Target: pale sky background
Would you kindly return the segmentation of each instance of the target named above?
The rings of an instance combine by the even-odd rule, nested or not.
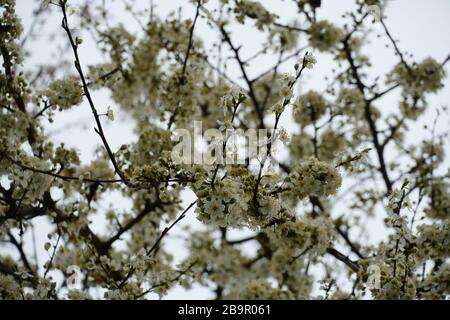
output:
[[[430,55],[441,62],[450,52],[450,0],[394,0],[389,2],[386,12],[386,23],[396,39],[400,39],[399,45],[402,51],[412,52],[418,61]],[[88,106],[85,101],[82,105],[64,113],[58,113],[53,124],[45,123],[46,129],[56,143],[63,142],[78,149],[82,160],[87,163],[92,157],[94,149],[101,143],[93,129],[95,123]],[[36,39],[27,43],[26,49],[32,53],[32,58],[25,60],[24,69],[34,68],[39,64],[54,61],[57,47],[68,42],[60,25],[60,12],[54,7],[44,27],[36,30],[38,35]],[[115,113],[117,120],[113,122],[104,121],[107,138],[114,151],[121,145],[135,140],[132,121],[118,109],[110,99],[107,91],[95,91],[93,96],[97,109],[101,112],[111,106]],[[365,52],[371,57],[374,67],[372,77],[385,74],[397,61],[391,48],[385,48],[386,38],[377,39],[374,34],[372,43],[365,47]],[[331,75],[330,70],[333,66],[330,56],[316,53],[318,62],[313,71],[306,74],[301,83],[302,91],[313,88],[319,91],[325,87],[324,75]],[[256,51],[263,39],[253,28],[233,25],[229,30],[234,30],[233,42],[243,45],[243,56],[250,56]],[[341,14],[353,7],[354,0],[323,0],[322,6],[318,13],[319,19],[328,19],[338,25],[342,22]],[[189,1],[173,0],[153,0],[156,7],[155,14],[163,17],[181,5],[184,16],[193,18],[195,8]],[[83,34],[84,41],[79,51],[82,64],[85,69],[87,65],[106,61],[89,36]],[[289,22],[296,16],[295,6],[289,1],[266,0],[261,2],[280,16],[280,21]],[[122,0],[107,1],[113,13],[113,21],[119,20],[125,22],[126,26],[138,31],[138,25],[128,14],[124,15]],[[17,11],[23,22],[26,31],[30,28],[32,10],[36,9],[39,2],[30,0],[17,0]],[[212,298],[210,291],[198,288],[189,293],[176,287],[165,297],[174,299],[181,298],[189,299]],[[166,244],[178,259],[184,258],[183,240],[177,238],[177,229],[166,238]],[[207,45],[217,40],[218,34],[209,27],[201,20],[195,30],[196,36],[202,38]],[[428,99],[430,106],[447,105],[450,100],[449,79],[445,80],[447,87],[436,95],[430,95]],[[275,61],[272,55],[252,65],[250,74],[255,76],[272,65]],[[380,219],[374,219],[371,227],[373,241],[379,241],[385,237]],[[384,99],[380,107],[383,113],[397,108],[395,95],[388,99]],[[49,227],[41,220],[36,241],[43,246]],[[181,222],[179,227],[189,225],[198,228],[200,224],[191,210],[187,218]],[[416,141],[425,135],[420,125],[416,125],[410,133],[408,141]],[[290,132],[295,132],[292,121],[287,114],[280,123]],[[93,222],[94,230],[101,232],[104,217],[96,217]],[[438,121],[438,130],[442,131],[449,127],[448,117],[444,117]],[[127,208],[128,202],[120,199],[113,204],[117,208]],[[184,198],[186,205],[194,199],[192,192],[185,192]],[[284,64],[282,71],[291,71],[295,60]],[[429,122],[435,114],[431,113],[423,117],[419,123]],[[236,68],[230,64],[229,75],[240,75]],[[43,248],[39,248],[41,265],[46,257]],[[48,35],[56,31],[58,38],[49,42]],[[150,1],[137,1],[144,8]],[[71,59],[71,51],[67,49],[66,54]],[[450,144],[447,140],[446,151],[450,150]],[[211,0],[207,6],[211,7],[215,1]],[[108,202],[104,202],[103,206],[108,207]],[[103,1],[91,1],[96,4]],[[450,71],[447,63],[446,72]],[[239,81],[239,76],[232,76]]]

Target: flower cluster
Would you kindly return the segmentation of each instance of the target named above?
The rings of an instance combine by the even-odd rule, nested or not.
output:
[[[8,275],[0,274],[0,298],[3,300],[16,300],[23,299],[21,295],[22,291],[20,287],[19,282],[14,280],[13,276]]]
[[[412,299],[416,294],[416,285],[413,277],[408,276],[408,264],[405,263],[405,255],[400,254],[391,260],[397,260],[395,277],[393,274],[393,270],[392,265],[384,263],[380,261],[376,263],[370,264],[379,270],[376,275],[367,273],[366,276],[374,276],[378,278],[377,285],[371,288],[370,291],[373,297],[377,299],[383,300],[406,299]]]
[[[450,277],[450,265],[448,262],[444,262],[437,270],[429,275],[421,281],[418,290],[420,293],[420,297],[426,300],[431,300],[446,299],[448,296],[448,280]]]
[[[276,16],[272,14],[265,9],[263,5],[256,1],[242,0],[238,0],[234,9],[236,16],[237,21],[243,24],[246,17],[256,20],[256,25],[259,30],[263,30],[264,27],[273,23]]]
[[[8,114],[0,116],[0,153],[17,151],[16,144],[20,144],[26,140],[26,133],[22,132],[24,131],[18,129],[21,128],[27,127],[27,121],[25,116],[14,117]],[[4,167],[1,166],[2,162],[0,161],[0,173]]]
[[[351,117],[351,118],[360,119],[364,112],[365,103],[364,98],[360,91],[355,88],[342,88],[339,92],[335,102],[335,106],[336,108],[335,113]]]
[[[213,228],[206,231],[200,232],[201,231],[193,232],[189,240],[189,249],[192,255],[184,261],[183,264],[190,264],[190,261],[197,261],[193,269],[198,278],[196,279],[201,283],[206,283],[209,281],[213,281],[222,287],[233,287],[241,285],[251,279],[256,278],[255,274],[249,269],[242,266],[250,260],[244,256],[239,249],[232,246],[218,244],[214,239]]]
[[[297,253],[309,252],[313,252],[317,254],[323,254],[330,245],[335,237],[335,229],[333,224],[329,217],[325,216],[321,216],[316,218],[306,218],[283,222],[277,225],[276,226],[273,231],[267,232],[274,242],[280,246],[284,246],[290,249],[295,249]]]
[[[214,182],[214,188],[210,185],[202,185],[196,193],[199,199],[196,211],[198,214],[198,219],[206,223],[209,223],[221,226],[234,226],[236,227],[248,225],[249,223],[247,212],[249,208],[249,202],[251,199],[251,195],[246,191],[241,177],[233,177]]]
[[[225,297],[228,299],[233,299],[256,300],[282,300],[295,299],[291,292],[281,289],[273,287],[268,281],[264,280],[255,280],[248,284],[244,287],[233,290]]]
[[[430,187],[428,193],[430,198],[428,207],[424,209],[425,212],[428,217],[436,219],[450,219],[450,184],[443,180],[433,181]]]
[[[326,129],[320,136],[317,142],[318,159],[329,162],[334,161],[339,154],[344,151],[345,147],[348,145],[344,135],[338,133],[338,132],[331,129]],[[314,155],[314,138],[306,132],[300,132],[302,133],[293,135],[289,145],[289,149],[293,160],[303,160]]]
[[[268,263],[268,268],[273,274],[275,279],[280,283],[284,283],[294,295],[296,299],[304,299],[310,295],[314,281],[310,274],[296,272],[299,270],[306,267],[308,257],[311,249],[307,250],[303,250],[296,248],[290,248],[285,245],[279,245],[278,238],[274,237],[276,249]]]
[[[267,106],[272,106],[272,111],[280,113],[284,111],[284,100],[293,98],[293,91],[289,84],[295,79],[292,75],[288,73],[274,74],[269,74],[256,81],[254,85],[254,90],[256,97],[258,101],[265,102]]]
[[[206,223],[224,227],[226,226],[238,228],[243,227],[248,227],[252,229],[256,229],[267,224],[283,210],[283,206],[278,194],[272,192],[274,191],[270,184],[277,184],[277,175],[267,173],[261,177],[259,182],[260,186],[257,190],[255,186],[257,179],[249,170],[241,168],[234,168],[227,172],[225,178],[216,177],[214,183],[208,182],[198,182],[195,192],[198,198],[197,209],[198,219]]]
[[[409,244],[413,239],[407,240],[402,236],[401,232],[402,228],[397,228],[397,233],[389,239],[388,243],[383,243],[378,247],[378,251],[374,258],[363,260],[359,263],[361,267],[360,271],[364,277],[368,277],[367,285],[372,285],[368,287],[373,297],[377,299],[412,299],[416,294],[417,286],[415,276],[411,271],[415,269],[419,262],[412,249]],[[393,218],[399,221],[404,219]]]
[[[418,233],[416,244],[418,249],[416,254],[422,259],[439,259],[443,257],[448,257],[450,254],[450,220],[447,219],[441,223],[435,223],[428,225],[424,224],[417,227]]]
[[[328,106],[327,102],[318,92],[310,90],[306,93],[298,98],[294,104],[294,118],[296,122],[303,126],[311,124],[315,122],[319,119],[326,113]]]
[[[334,161],[339,154],[344,150],[347,144],[344,135],[340,134],[332,129],[326,129],[320,136],[318,150],[318,155],[320,160],[325,161],[330,161],[328,162]]]
[[[88,178],[97,179],[113,179],[114,177],[114,173],[111,169],[109,161],[107,159],[103,158],[104,159],[96,159],[91,162],[89,166],[82,168],[80,174],[80,178],[83,174],[83,176],[87,175]]]
[[[305,159],[310,157],[314,155],[314,150],[313,137],[309,134],[305,132],[301,132],[303,133],[293,135],[289,144],[289,148],[292,160],[300,160]]]
[[[321,51],[328,51],[334,48],[338,41],[339,41],[342,34],[342,31],[326,20],[322,20],[312,24],[308,31],[309,33],[309,42],[311,46]]]
[[[15,41],[15,39],[19,38],[23,31],[23,28],[21,24],[20,19],[15,13],[15,0],[5,0],[0,3],[1,13],[1,23],[0,42],[2,45],[2,55],[7,52],[10,60],[17,64],[21,63],[23,58],[21,52],[20,47]]]
[[[67,78],[65,79],[57,80],[51,83],[48,88],[43,93],[48,99],[51,105],[55,107],[59,107],[60,110],[65,110],[70,108],[81,103],[83,99],[83,90],[78,80],[71,78]]]
[[[304,57],[303,60],[303,64],[306,68],[311,69],[313,69],[314,66],[317,62],[316,58],[311,52],[307,52]]]
[[[389,82],[396,81],[402,87],[404,94],[417,98],[421,97],[425,93],[435,93],[443,87],[442,81],[445,76],[445,73],[442,65],[432,58],[426,58],[421,62],[407,67],[401,63],[396,66],[388,79]]]
[[[89,81],[89,88],[94,90],[99,89],[103,87],[113,88],[116,83],[120,81],[121,77],[120,73],[116,67],[111,63],[106,63],[90,66],[89,67],[89,71],[87,80]]]
[[[298,33],[290,30],[286,28],[275,27],[270,29],[268,42],[274,50],[279,51],[283,50],[284,51],[288,51],[292,50],[296,48],[298,44]]]
[[[245,93],[241,88],[233,87],[226,94],[221,97],[221,106],[223,109],[225,115],[228,113],[233,113],[234,109],[247,99],[247,97]]]
[[[342,179],[339,173],[332,164],[318,160],[314,158],[310,158],[301,162],[296,166],[285,180],[285,182],[290,189],[290,192],[302,199],[311,195],[322,197],[328,196],[336,193],[341,184]]]

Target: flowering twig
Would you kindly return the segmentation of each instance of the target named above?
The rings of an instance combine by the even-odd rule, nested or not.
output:
[[[100,137],[106,150],[112,164],[116,172],[124,183],[127,185],[131,185],[121,170],[118,165],[114,155],[105,136],[101,122],[89,90],[87,82],[84,75],[78,53],[78,46],[75,41],[72,35],[68,22],[66,10],[66,0],[60,0],[59,3],[63,14],[62,27],[66,32],[75,58],[75,67],[77,70],[82,83],[84,93],[87,99],[96,122],[97,126],[95,129],[96,132]]]
[[[50,170],[44,170],[32,167],[24,164],[12,158],[7,155],[4,155],[7,159],[22,169],[30,171],[37,173],[46,175],[61,179],[66,181],[81,180],[80,177],[62,175],[54,172],[55,170],[56,169]],[[119,179],[96,179],[84,178],[83,176],[82,180],[87,182],[100,183],[118,183],[123,181]]]
[[[187,65],[191,49],[192,49],[193,43],[193,38],[195,26],[196,25],[199,14],[201,4],[201,0],[198,0],[195,16],[192,25],[190,29],[189,35],[188,44],[185,56],[182,67],[181,78],[180,77],[182,84],[185,84],[185,77]],[[179,109],[179,102],[178,102],[175,110],[169,120],[168,127],[168,129],[170,129],[175,120],[177,114]]]

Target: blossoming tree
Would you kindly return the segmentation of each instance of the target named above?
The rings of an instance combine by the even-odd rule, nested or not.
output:
[[[216,299],[299,299],[315,297],[342,299],[441,299],[449,296],[450,205],[449,173],[445,167],[444,145],[448,133],[436,131],[436,121],[428,123],[429,136],[409,143],[406,138],[424,113],[435,110],[440,117],[447,117],[445,110],[427,103],[428,95],[442,91],[448,57],[441,61],[431,57],[418,61],[406,54],[391,33],[383,15],[384,3],[378,0],[356,0],[342,27],[321,18],[322,1],[294,0],[298,20],[288,23],[255,0],[186,1],[196,14],[187,20],[176,14],[161,20],[153,8],[139,13],[131,1],[125,10],[139,21],[142,33],[132,33],[123,24],[108,24],[108,8],[87,3],[79,12],[82,31],[87,30],[109,59],[100,65],[85,65],[78,53],[83,50],[82,32],[74,25],[71,0],[43,2],[35,16],[56,9],[63,24],[52,26],[62,31],[73,62],[62,75],[51,71],[51,65],[37,72],[24,69],[22,50],[25,39],[14,0],[1,0],[0,49],[2,64],[0,82],[0,248],[13,247],[14,254],[0,250],[0,297],[6,299],[80,299],[100,296],[109,299],[146,299],[153,293],[163,296],[172,288],[180,285],[189,290],[194,284],[209,288]],[[55,114],[80,107],[83,102],[90,110],[100,150],[89,163],[81,163],[77,150],[52,142],[45,131]],[[370,57],[362,53],[372,26],[388,41],[397,61],[388,74],[374,79],[367,75],[372,68]],[[119,108],[134,120],[137,140],[114,149],[103,124],[114,119],[114,110]],[[317,61],[313,52],[331,56],[337,67],[329,73],[326,90],[300,90]],[[188,255],[179,262],[165,245],[174,228],[188,215],[196,215],[200,229],[179,231],[184,238]],[[230,31],[232,24],[252,25],[266,38],[261,49],[249,57],[243,54],[238,35]],[[34,247],[22,239],[33,232],[37,217],[52,225],[47,242],[34,245],[47,251],[46,261],[38,260]],[[383,240],[373,245],[364,235],[370,234],[369,217],[383,215],[386,226]],[[97,205],[102,199],[113,201],[112,191],[129,200],[133,205],[125,212]],[[207,160],[193,161],[201,148],[176,135],[183,130],[204,143],[212,152]],[[260,76],[250,77],[249,67],[262,56],[269,55],[277,57]],[[201,22],[207,23],[217,36],[212,46],[205,45],[195,27]],[[95,91],[107,89],[115,106],[105,110],[96,104]],[[107,217],[103,233],[93,231],[91,220],[102,213]],[[204,130],[215,129],[215,138],[193,132],[194,123],[200,122]],[[399,100],[386,111],[380,103],[388,95],[397,94]],[[182,207],[182,191],[193,191],[196,201]],[[296,128],[282,128],[279,121],[291,115]],[[247,143],[232,143],[228,133],[240,130],[239,139]],[[247,230],[246,235],[239,238],[229,236],[237,230]],[[247,132],[265,132],[254,141]],[[234,64],[240,72],[231,75],[227,66]],[[281,147],[289,156],[275,157]],[[242,162],[233,161],[238,154],[245,154]],[[287,65],[291,72],[281,73],[280,68]],[[181,157],[175,151],[186,146]],[[255,152],[246,152],[250,143]]]

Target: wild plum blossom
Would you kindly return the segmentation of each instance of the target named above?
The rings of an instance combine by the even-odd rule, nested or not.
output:
[[[309,30],[309,41],[311,46],[321,51],[327,51],[332,49],[337,43],[342,35],[342,31],[338,28],[326,20],[322,20],[312,24]]]
[[[108,107],[106,115],[107,117],[110,121],[114,121],[114,114],[113,110],[109,107]]]
[[[304,57],[303,60],[303,64],[306,68],[311,69],[313,69],[314,66],[317,62],[316,58],[311,52],[307,52]]]
[[[326,112],[328,107],[328,103],[318,92],[312,91],[308,91],[307,93],[301,96],[295,101],[294,106],[294,118],[297,122],[303,126],[305,126],[315,122],[321,118]]]
[[[312,195],[320,197],[324,197],[330,195],[335,194],[342,183],[342,179],[339,173],[332,164],[320,161],[312,157],[303,161],[293,168],[293,170],[286,179],[286,183],[289,185],[291,193],[297,196],[301,199],[309,195]]]
[[[77,105],[81,103],[83,99],[83,91],[79,83],[80,82],[73,78],[68,78],[61,80],[57,80],[51,83],[47,90],[44,91],[44,95],[49,99],[50,104],[56,107],[59,107],[60,110],[64,110]]]
[[[450,269],[449,172],[445,162],[448,133],[441,128],[449,116],[446,108],[428,102],[429,93],[438,95],[444,88],[448,58],[418,60],[405,52],[401,42],[395,42],[389,73],[383,73],[373,61],[365,36],[374,25],[364,23],[368,6],[378,5],[384,10],[384,2],[377,0],[357,0],[338,25],[323,19],[327,4],[316,1],[296,1],[297,9],[292,12],[303,23],[287,22],[289,10],[279,16],[256,0],[220,1],[220,10],[206,0],[185,2],[199,15],[189,16],[190,10],[175,10],[161,18],[156,6],[151,14],[128,4],[124,10],[140,20],[141,33],[133,31],[120,14],[114,24],[105,23],[111,9],[87,4],[87,12],[106,19],[86,19],[81,27],[89,29],[102,56],[101,63],[89,65],[84,59],[87,50],[73,30],[47,19],[44,23],[58,39],[48,43],[47,54],[61,39],[63,52],[49,63],[33,67],[33,44],[47,45],[46,38],[34,37],[33,30],[24,32],[13,0],[1,1],[0,56],[0,249],[0,278],[0,299],[144,299],[167,296],[178,285],[190,292],[199,287],[208,288],[216,299],[448,299]],[[69,135],[77,137],[81,129],[71,127],[57,114],[80,104],[86,96],[86,108],[71,109],[70,116],[91,115],[86,136],[95,152],[83,154],[77,140],[55,142]],[[120,111],[134,131],[132,135],[118,144],[112,131],[102,127]],[[315,52],[327,53],[334,66],[320,73],[314,72]],[[240,41],[236,23],[257,28],[251,43]],[[385,223],[377,242],[370,238],[373,218]],[[48,226],[47,239],[33,238],[33,232],[43,221]],[[204,39],[197,24],[204,24],[213,30],[211,39]],[[60,0],[54,8],[63,19],[67,1]],[[394,42],[387,22],[379,37]],[[167,244],[181,238],[180,255]],[[74,270],[79,271],[82,286],[72,286]],[[222,151],[234,161],[216,162]],[[64,129],[64,137],[51,135],[59,128]],[[174,156],[183,140],[187,147]],[[34,14],[46,14],[49,6]],[[204,150],[215,151],[204,158]]]

